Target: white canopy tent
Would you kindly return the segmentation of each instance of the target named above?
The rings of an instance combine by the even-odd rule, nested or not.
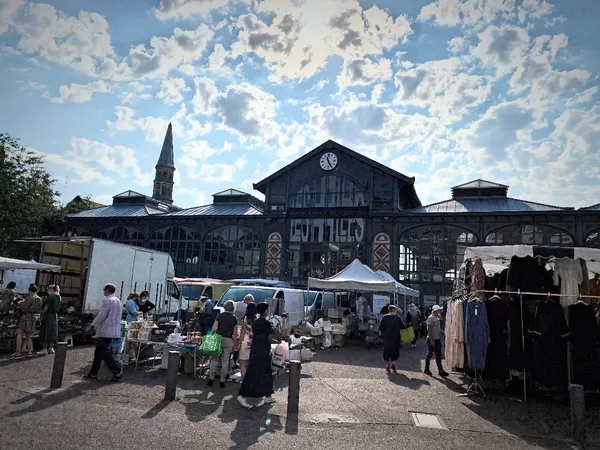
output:
[[[366,292],[371,293],[382,293],[395,294],[397,291],[397,286],[395,281],[384,280],[381,276],[368,267],[363,264],[356,258],[345,268],[334,276],[324,279],[308,278],[308,289],[312,288],[329,290],[348,291]]]
[[[376,273],[382,277],[382,279],[396,283],[397,293],[410,297],[419,297],[420,295],[419,291],[413,289],[406,286],[402,284],[398,281],[394,279],[392,275],[387,272],[380,270],[379,269]]]
[[[513,245],[509,246],[491,246],[467,247],[465,251],[464,261],[471,260],[479,257],[482,261],[485,269],[488,274],[498,273],[508,267],[513,256],[521,257],[530,256],[536,256],[535,247],[526,245]],[[557,254],[561,256],[564,251],[572,250],[574,259],[580,258],[586,261],[587,268],[591,275],[600,274],[600,249],[576,247],[572,248],[556,247]],[[539,247],[545,249],[544,254],[552,254],[552,247]],[[547,262],[553,267],[555,256],[551,256]]]
[[[0,286],[2,286],[4,279],[4,274],[5,270],[11,271],[21,269],[37,270],[53,272],[61,272],[61,267],[57,265],[39,263],[35,261],[31,261],[21,260],[4,257],[0,257]]]

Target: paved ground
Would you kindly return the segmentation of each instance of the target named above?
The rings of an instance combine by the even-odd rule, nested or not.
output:
[[[401,357],[401,373],[389,376],[382,370],[379,351],[352,347],[338,350],[320,352],[314,361],[304,365],[302,373],[300,414],[298,418],[286,417],[287,390],[284,378],[278,382],[277,404],[245,411],[235,401],[236,385],[230,383],[224,388],[207,389],[204,381],[180,374],[177,402],[164,403],[164,371],[142,367],[135,372],[128,368],[122,382],[114,384],[104,381],[84,382],[79,379],[88,366],[92,353],[90,347],[69,350],[63,390],[48,391],[53,357],[13,362],[0,361],[0,448],[91,449],[121,448],[194,448],[200,446],[213,449],[274,448],[304,449],[316,445],[328,449],[423,448],[465,449],[474,448],[523,449],[536,448],[551,449],[576,448],[569,440],[569,410],[566,404],[536,401],[525,404],[511,400],[508,396],[490,395],[489,399],[457,397],[465,389],[462,377],[453,373],[447,381],[421,374],[423,348],[404,350]],[[589,442],[587,448],[600,448],[600,407],[590,407],[587,413]],[[425,429],[414,426],[411,412],[436,414],[448,430]]]

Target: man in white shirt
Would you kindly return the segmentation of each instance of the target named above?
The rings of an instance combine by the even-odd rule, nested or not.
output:
[[[440,316],[443,308],[438,305],[434,305],[431,314],[426,321],[428,333],[427,338],[428,351],[426,356],[424,373],[430,376],[432,376],[430,369],[430,361],[435,353],[436,363],[440,376],[445,377],[449,375],[443,368],[441,361],[441,357],[442,353],[441,348],[441,342],[442,336]]]
[[[246,313],[248,303],[254,302],[254,298],[252,294],[247,294],[244,298],[243,302],[236,302],[235,306],[235,310],[234,314],[240,324],[241,324],[244,317]]]
[[[96,330],[96,336],[97,341],[92,366],[88,374],[83,377],[86,379],[96,379],[103,360],[113,374],[112,382],[117,382],[122,376],[122,367],[115,360],[110,347],[114,340],[121,340],[122,305],[120,300],[115,296],[116,288],[114,284],[105,284],[104,291],[105,296],[98,314],[92,323]]]

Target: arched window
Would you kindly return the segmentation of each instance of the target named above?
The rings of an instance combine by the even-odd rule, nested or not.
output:
[[[520,225],[513,225],[504,227],[487,234],[485,241],[487,245],[541,245],[564,246],[572,246],[574,243],[573,238],[569,233],[553,227],[544,225],[537,225],[524,224]]]
[[[261,242],[260,235],[251,228],[244,226],[233,225],[231,226],[225,226],[214,229],[208,232],[205,238],[203,271],[212,276],[245,275],[259,275]]]
[[[91,234],[87,229],[79,227],[67,227],[65,231],[62,234],[62,236],[67,237],[78,237],[91,236]]]
[[[195,276],[199,275],[200,251],[201,242],[192,228],[180,226],[174,226],[172,227],[165,227],[152,232],[150,238],[150,248],[170,254],[174,262],[176,275],[183,276]]]
[[[600,248],[600,229],[599,231],[595,231],[589,234],[586,238],[585,245],[586,247],[595,248]]]
[[[454,279],[463,261],[466,247],[478,244],[475,234],[456,227],[446,226],[448,227],[421,227],[409,231],[401,235],[400,240],[399,267],[399,280],[404,280],[415,283],[431,282],[436,283],[449,282]]]
[[[138,229],[133,227],[123,226],[107,227],[96,234],[97,239],[98,238],[131,245],[140,246],[144,246],[144,234]]]
[[[329,175],[311,179],[301,187],[291,199],[290,203],[293,208],[321,208],[352,207],[367,206],[364,190],[347,177],[342,175]]]

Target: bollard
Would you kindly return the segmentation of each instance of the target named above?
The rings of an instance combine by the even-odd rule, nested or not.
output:
[[[570,384],[570,398],[571,420],[571,431],[574,438],[578,443],[583,443],[585,439],[585,421],[584,419],[585,405],[584,386],[575,384]]]
[[[67,342],[59,342],[56,346],[51,380],[50,387],[52,389],[57,389],[61,388],[63,379],[67,348]]]
[[[180,358],[180,353],[177,351],[169,351],[167,369],[167,373],[165,390],[165,394],[164,401],[174,401],[176,398],[176,390],[177,380]]]
[[[288,416],[293,415],[297,415],[299,411],[300,378],[301,368],[301,361],[290,361],[289,378],[288,399],[287,412]]]

